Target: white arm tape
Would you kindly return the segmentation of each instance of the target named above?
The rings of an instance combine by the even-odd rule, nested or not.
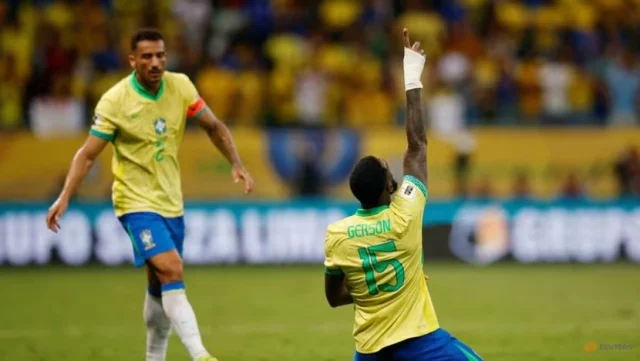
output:
[[[404,69],[405,91],[418,88],[423,88],[421,81],[421,77],[425,62],[425,57],[419,53],[410,49],[405,47],[404,50]]]

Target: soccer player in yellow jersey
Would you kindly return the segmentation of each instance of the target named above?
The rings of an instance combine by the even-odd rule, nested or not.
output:
[[[146,361],[165,361],[170,332],[174,329],[195,361],[215,361],[203,345],[195,314],[185,294],[182,255],[184,234],[183,203],[179,168],[177,156],[187,120],[194,121],[204,129],[213,143],[225,156],[232,165],[232,175],[236,182],[244,181],[244,193],[251,193],[253,180],[241,162],[229,130],[207,107],[194,86],[186,75],[165,71],[167,56],[162,35],[154,29],[142,29],[132,37],[129,60],[133,73],[116,84],[102,96],[95,110],[94,122],[87,140],[75,155],[62,192],[47,214],[47,226],[54,231],[58,231],[60,218],[67,209],[70,198],[89,171],[97,157],[110,141],[115,149],[111,167],[114,175],[113,200],[115,212],[131,240],[137,267],[147,264],[148,288],[144,303],[144,318],[147,328]]]
[[[476,353],[440,327],[423,273],[422,232],[423,213],[427,199],[426,139],[421,106],[421,74],[426,60],[418,42],[411,46],[407,29],[403,33],[405,46],[404,61],[405,83],[407,102],[406,133],[408,143],[404,158],[404,179],[399,188],[391,173],[387,162],[374,156],[366,156],[357,163],[350,177],[350,188],[362,206],[354,215],[329,225],[325,242],[325,293],[331,307],[354,304],[355,319],[353,332],[356,350],[355,361],[477,361],[481,359]]]

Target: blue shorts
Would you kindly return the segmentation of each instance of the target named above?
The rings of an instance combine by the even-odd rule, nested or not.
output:
[[[426,335],[405,340],[396,344],[388,346],[377,352],[372,354],[363,354],[356,352],[354,361],[482,361],[482,358],[471,349],[443,329],[439,329]]]
[[[163,217],[156,213],[148,212],[140,212],[126,214],[118,218],[128,234],[133,246],[135,265],[139,267],[145,264],[145,261],[158,254],[175,249],[176,249],[182,258],[185,229],[183,217],[167,218]]]

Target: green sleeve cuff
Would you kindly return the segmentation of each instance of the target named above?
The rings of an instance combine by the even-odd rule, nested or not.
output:
[[[325,274],[332,276],[335,276],[344,275],[344,274],[343,270],[339,268],[335,269],[332,269],[325,267]]]
[[[110,134],[101,132],[94,129],[90,129],[90,134],[107,141],[113,141],[115,138],[115,134]]]
[[[428,195],[427,189],[423,182],[422,182],[415,177],[410,175],[406,175],[404,178],[405,180],[410,182],[420,189],[426,200]]]

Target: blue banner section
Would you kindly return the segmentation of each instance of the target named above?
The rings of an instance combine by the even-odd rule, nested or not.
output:
[[[297,130],[278,129],[269,131],[267,135],[269,159],[273,168],[282,179],[288,182],[294,182],[301,165],[306,162],[313,164],[320,164],[317,168],[323,184],[334,186],[343,182],[347,179],[351,170],[357,161],[360,154],[360,135],[354,131],[344,130],[329,132],[323,129]]]
[[[461,209],[476,208],[498,207],[504,210],[506,216],[510,219],[523,209],[533,209],[541,211],[545,211],[561,209],[569,212],[589,210],[616,210],[625,211],[640,210],[640,198],[624,198],[626,199],[596,201],[592,200],[505,200],[464,200],[442,201],[429,201],[426,207],[423,221],[424,227],[436,224],[451,224],[455,219],[457,214]],[[186,215],[191,211],[211,211],[224,210],[233,214],[239,218],[248,210],[254,210],[261,213],[269,211],[298,210],[338,210],[346,216],[355,213],[359,206],[356,202],[336,201],[324,199],[310,199],[303,200],[252,202],[186,202],[185,207]],[[0,204],[0,215],[7,212],[46,212],[50,204],[31,202],[15,203],[5,202]],[[108,201],[103,203],[77,203],[70,206],[70,210],[76,210],[85,214],[92,219],[106,210],[110,211],[112,207]]]
[[[565,200],[547,201],[434,201],[428,203],[423,221],[423,244],[426,258],[457,259],[476,264],[488,264],[504,259],[514,259],[521,262],[611,262],[622,258],[640,263],[640,203],[636,198],[598,202]],[[186,234],[184,253],[185,262],[200,264],[233,263],[321,263],[324,258],[324,235],[328,224],[355,213],[359,205],[352,202],[337,202],[324,199],[280,202],[187,203],[185,212]],[[73,204],[61,220],[61,231],[55,234],[46,229],[45,220],[48,203],[2,203],[0,207],[0,264],[18,265],[45,264],[58,260],[70,265],[81,265],[92,261],[112,265],[132,262],[132,246],[129,238],[116,218],[109,203]]]

